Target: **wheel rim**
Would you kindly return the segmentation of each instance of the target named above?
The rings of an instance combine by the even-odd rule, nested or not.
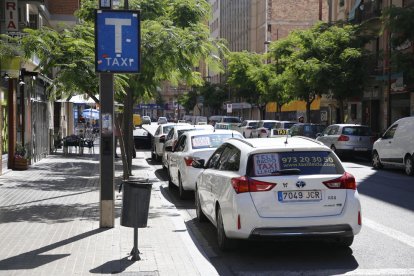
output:
[[[413,172],[413,163],[411,158],[407,158],[405,164],[405,170],[407,175],[411,175]]]

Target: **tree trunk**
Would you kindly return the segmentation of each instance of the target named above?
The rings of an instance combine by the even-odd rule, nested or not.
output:
[[[339,123],[343,123],[344,121],[344,100],[342,99],[338,99],[339,107],[339,111],[340,115],[339,113],[340,118],[339,119]]]
[[[307,101],[306,104],[306,121],[307,123],[311,123],[311,103],[312,103],[311,101]]]

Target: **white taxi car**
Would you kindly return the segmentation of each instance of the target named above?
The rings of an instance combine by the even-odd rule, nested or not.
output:
[[[205,129],[213,131],[214,127],[210,125],[191,125],[188,124],[184,125],[174,125],[170,130],[165,138],[162,156],[162,164],[163,168],[167,168],[168,170],[168,165],[169,155],[171,151],[175,146],[178,140],[182,134],[188,131],[191,131]]]
[[[230,130],[197,130],[195,131],[189,131],[185,133],[179,138],[177,143],[173,150],[170,154],[168,163],[169,183],[169,187],[173,184],[178,186],[180,198],[185,199],[189,195],[189,191],[195,191],[195,181],[201,171],[202,170],[192,167],[192,161],[199,159],[208,159],[218,146],[230,138],[243,138],[239,132]]]
[[[166,136],[171,129],[175,126],[181,125],[185,125],[190,126],[189,124],[185,123],[166,123],[168,124],[163,124],[159,125],[153,137],[152,146],[151,158],[156,161],[159,161],[163,154],[163,150],[165,139]]]
[[[313,237],[333,239],[341,246],[350,246],[356,234],[361,231],[361,207],[355,178],[345,171],[338,157],[327,147],[321,143],[306,137],[282,137],[278,138],[240,140],[231,138],[216,150],[204,166],[204,160],[193,160],[193,166],[204,169],[197,179],[195,197],[197,218],[201,221],[207,218],[217,227],[218,246],[224,250],[233,248],[236,239],[265,239],[293,237]]]

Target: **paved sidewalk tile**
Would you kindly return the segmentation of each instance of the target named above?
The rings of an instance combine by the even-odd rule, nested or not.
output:
[[[87,154],[82,156],[72,155],[64,156],[60,154],[52,155],[31,166],[27,171],[12,171],[0,177],[0,275],[81,275],[118,273],[124,275],[217,275],[216,271],[188,234],[184,220],[175,207],[163,197],[160,190],[166,183],[158,182],[154,173],[154,168],[146,163],[144,152],[137,152],[137,158],[133,159],[134,176],[155,180],[152,187],[148,227],[138,229],[138,244],[141,260],[136,262],[130,261],[129,253],[133,245],[133,228],[121,227],[119,218],[121,213],[122,195],[117,189],[122,177],[121,160],[116,160],[115,195],[116,222],[114,228],[99,228],[99,155]]]

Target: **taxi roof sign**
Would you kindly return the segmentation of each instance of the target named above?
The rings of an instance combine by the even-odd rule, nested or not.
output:
[[[115,73],[140,73],[140,11],[136,10],[96,10],[95,15],[95,66],[96,72]]]

